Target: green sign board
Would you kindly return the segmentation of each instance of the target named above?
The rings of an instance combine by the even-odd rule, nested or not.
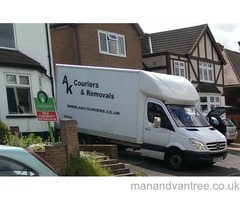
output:
[[[54,98],[49,98],[45,92],[43,91],[39,91],[36,98],[34,98],[35,105],[37,116],[39,121],[57,121],[57,115],[55,109],[55,105]]]
[[[46,102],[41,102],[38,98],[34,98],[35,105],[36,111],[55,111],[55,107],[54,100],[53,98],[48,98],[48,101]]]

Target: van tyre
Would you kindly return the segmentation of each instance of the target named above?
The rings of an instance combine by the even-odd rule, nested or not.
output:
[[[187,165],[184,155],[181,151],[177,149],[173,149],[166,153],[166,155],[165,159],[166,163],[169,168],[174,170],[181,171],[185,169],[186,169]]]

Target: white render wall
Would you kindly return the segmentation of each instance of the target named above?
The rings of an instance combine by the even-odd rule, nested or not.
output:
[[[47,122],[39,122],[36,118],[28,117],[18,117],[14,118],[8,117],[8,108],[5,81],[4,73],[25,74],[30,75],[31,87],[33,115],[37,115],[36,114],[33,98],[37,96],[37,92],[41,89],[47,93],[49,97],[52,97],[52,88],[50,79],[43,73],[39,71],[31,69],[27,69],[1,66],[0,69],[0,89],[1,93],[0,108],[0,119],[9,126],[19,126],[20,132],[41,132],[48,131]],[[15,30],[17,46],[17,50],[38,62],[47,69],[47,75],[50,76],[50,65],[48,55],[48,49],[46,28],[45,24],[28,24],[15,24]],[[41,79],[42,87],[40,87],[39,79]]]
[[[38,62],[43,66],[45,67],[48,73],[46,74],[50,75],[49,72],[49,68],[48,51],[46,29],[46,24],[34,23],[36,24],[30,23],[32,24],[28,23],[24,24],[22,23],[19,23],[15,24],[15,31],[17,43],[17,49],[26,55],[30,57]]]

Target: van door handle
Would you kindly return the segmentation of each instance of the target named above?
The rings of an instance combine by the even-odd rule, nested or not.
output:
[[[151,128],[150,127],[146,127],[145,130],[150,131],[151,131]]]

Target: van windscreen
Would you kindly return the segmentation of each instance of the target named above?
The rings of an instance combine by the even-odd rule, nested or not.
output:
[[[166,105],[175,122],[178,127],[206,127],[210,126],[206,118],[196,106],[188,105],[177,105],[170,104]]]

